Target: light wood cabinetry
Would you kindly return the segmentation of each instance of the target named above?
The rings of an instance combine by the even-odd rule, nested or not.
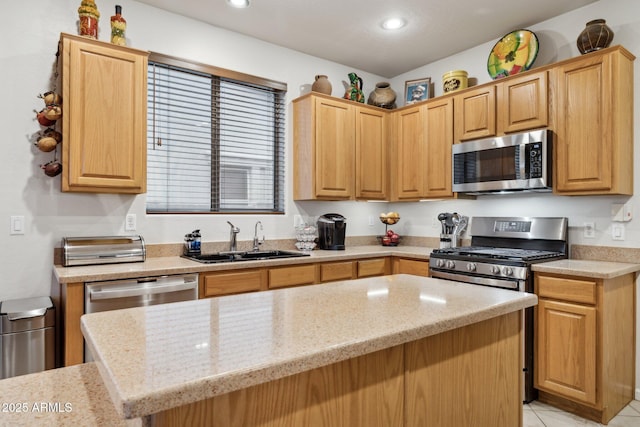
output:
[[[276,267],[268,269],[268,277],[269,289],[273,289],[283,287],[295,286],[312,284],[317,282],[317,268],[315,264],[306,264],[304,265],[294,266]]]
[[[426,155],[425,132],[425,120],[423,112],[420,106],[407,108],[394,112],[394,123],[395,139],[393,145],[393,159],[391,173],[392,200],[396,201],[409,200],[419,200],[425,193],[425,173]]]
[[[391,269],[391,265],[390,258],[386,257],[385,258],[381,258],[361,260],[356,261],[357,276],[358,278],[378,276],[386,275],[390,274]]]
[[[267,289],[267,272],[263,269],[250,269],[248,270],[242,270],[200,273],[199,280],[199,293],[200,297],[210,297],[226,295],[247,292],[259,291]]]
[[[454,116],[454,110],[453,97],[431,100],[423,106],[423,111],[425,123],[425,137],[426,161],[422,166],[425,171],[425,186],[423,198],[453,198],[452,185],[452,155]]]
[[[605,424],[633,399],[635,376],[635,282],[633,273],[610,279],[600,279],[535,273],[535,291],[540,300],[535,310],[535,386],[540,392],[539,400]]]
[[[455,142],[484,138],[549,126],[548,77],[547,70],[538,72],[529,72],[521,76],[512,77],[497,83],[472,89],[454,96],[456,118],[455,123]]]
[[[349,280],[355,278],[355,266],[353,261],[343,261],[339,262],[328,262],[319,264],[320,272],[320,282],[325,282],[343,280]]]
[[[63,107],[62,126],[63,139],[62,146],[62,191],[121,193],[144,193],[146,189],[146,158],[147,52],[132,49],[68,34],[62,34],[60,42]]]
[[[393,263],[392,274],[409,274],[428,277],[429,275],[429,260],[421,260],[402,258],[394,258]]]
[[[294,200],[305,200],[386,199],[388,190],[387,121],[387,113],[377,108],[364,106],[353,102],[313,93],[293,100],[294,125]]]
[[[551,72],[556,110],[555,170],[554,191],[560,194],[574,195],[587,194],[633,194],[633,62],[635,57],[620,46],[582,56],[553,68]]]
[[[355,195],[356,199],[375,200],[384,200],[388,198],[389,166],[389,156],[388,113],[375,109],[358,106],[355,109],[356,140],[355,183]]]

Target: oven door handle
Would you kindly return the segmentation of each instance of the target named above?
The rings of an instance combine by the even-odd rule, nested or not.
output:
[[[468,283],[515,290],[524,291],[524,281],[518,280],[506,280],[483,277],[437,271],[431,270],[430,273],[432,278],[440,278],[459,282]]]

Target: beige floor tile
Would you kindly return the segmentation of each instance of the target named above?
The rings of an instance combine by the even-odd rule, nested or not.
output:
[[[538,417],[533,410],[529,408],[525,405],[523,412],[523,427],[546,427],[542,421]]]
[[[609,422],[608,427],[640,427],[640,416],[626,416],[618,415],[613,419]]]
[[[632,400],[628,406],[637,411],[639,415],[640,413],[640,401],[636,400]]]

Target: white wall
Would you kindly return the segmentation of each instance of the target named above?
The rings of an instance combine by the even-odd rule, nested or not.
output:
[[[222,241],[228,238],[228,219],[241,228],[240,240],[250,240],[256,215],[145,215],[145,196],[74,194],[60,192],[60,177],[47,178],[38,166],[54,158],[52,154],[39,152],[32,144],[36,132],[40,130],[33,112],[44,106],[37,95],[51,89],[59,32],[76,33],[78,0],[43,0],[38,2],[7,2],[3,7],[4,22],[0,30],[4,44],[0,52],[0,81],[4,101],[1,105],[3,162],[0,175],[0,300],[49,294],[54,285],[51,262],[53,250],[64,236],[124,234],[124,218],[127,213],[137,214],[138,230],[148,243],[181,242],[184,234],[196,228],[201,229],[204,241]],[[361,202],[292,202],[291,163],[287,163],[287,203],[285,216],[260,216],[267,238],[293,238],[293,214],[316,216],[326,212],[340,212],[348,218],[348,235],[370,235],[382,232],[382,224],[367,225],[369,216],[393,209],[403,216],[396,229],[401,234],[437,236],[440,231],[435,219],[439,212],[454,211],[467,215],[565,216],[569,218],[571,243],[640,248],[640,197],[564,197],[549,195],[486,196],[474,201],[462,200],[396,204],[391,205]],[[342,96],[348,72],[355,71],[364,79],[365,93],[369,93],[382,78],[165,12],[131,0],[118,1],[128,22],[127,36],[131,46],[185,58],[285,82],[289,87],[288,101],[308,91],[315,74],[327,74],[333,85],[333,96]],[[604,17],[615,33],[614,44],[622,44],[634,54],[640,54],[640,15],[636,14],[638,0],[602,0],[589,6],[530,27],[540,38],[540,53],[534,65],[539,66],[579,55],[574,41],[588,20]],[[441,95],[440,76],[451,69],[465,69],[481,83],[489,81],[485,63],[494,40],[392,79],[392,87],[401,95],[406,80],[430,76],[435,83],[435,95]],[[634,219],[626,225],[626,241],[613,241],[610,236],[610,204],[630,202],[634,205]],[[99,39],[109,40],[108,17],[113,14],[116,2],[98,0],[98,6],[102,14]],[[23,215],[27,221],[25,235],[9,236],[9,224],[11,215]],[[596,239],[583,239],[581,225],[586,221],[596,222]],[[640,112],[640,66],[636,65],[635,110]],[[635,135],[635,165],[640,163],[639,134]],[[289,114],[287,140],[288,160],[291,154],[291,120]],[[635,188],[640,190],[640,171],[635,174]],[[640,120],[635,113],[636,129]]]

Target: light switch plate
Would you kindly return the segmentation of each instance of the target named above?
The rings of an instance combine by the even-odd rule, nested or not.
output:
[[[11,216],[10,219],[10,235],[23,235],[25,232],[25,221],[24,216],[19,215],[21,216]]]
[[[616,224],[612,224],[611,231],[613,240],[624,241],[625,239],[625,228],[624,224],[620,223],[614,223]]]
[[[582,225],[584,226],[583,235],[586,238],[595,238],[595,223],[593,222],[586,222]]]
[[[128,214],[126,215],[125,224],[125,231],[135,231],[137,227],[136,220],[136,214]]]

